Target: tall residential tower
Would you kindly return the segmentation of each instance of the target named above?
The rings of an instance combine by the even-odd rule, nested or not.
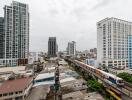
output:
[[[4,58],[0,60],[1,61],[0,64],[2,64],[8,66],[14,66],[22,64],[26,64],[27,62],[29,50],[29,14],[28,5],[26,4],[20,3],[15,1],[14,0],[10,6],[5,5],[7,6],[4,7],[4,38],[3,42],[5,43],[4,46],[5,46],[4,53]]]
[[[67,54],[71,56],[75,56],[76,54],[76,42],[74,41],[70,42],[68,42],[67,53]]]
[[[97,23],[97,58],[98,62],[109,67],[117,67],[119,68],[128,67],[128,36],[132,34],[132,23],[127,21],[115,18],[107,18],[102,20]]]
[[[4,38],[4,18],[2,17],[0,17],[0,59],[4,58],[4,50],[5,52],[4,48],[5,50],[4,41],[5,43]]]

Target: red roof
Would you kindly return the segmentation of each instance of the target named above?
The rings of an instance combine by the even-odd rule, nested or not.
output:
[[[24,90],[31,82],[33,79],[32,77],[25,77],[27,78],[22,78],[18,79],[5,81],[0,87],[0,94],[14,92],[16,92]]]

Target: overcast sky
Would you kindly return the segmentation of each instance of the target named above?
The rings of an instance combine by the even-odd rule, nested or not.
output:
[[[23,3],[27,3],[29,5],[30,15],[30,51],[47,51],[47,45],[48,37],[51,36],[56,36],[57,38],[58,46],[59,50],[65,50],[67,46],[68,41],[73,41],[73,40],[77,42],[77,50],[84,50],[96,47],[97,45],[97,40],[96,23],[104,18],[109,17],[114,17],[130,21],[132,21],[132,0],[17,0],[15,1],[19,1]],[[3,9],[4,5],[8,5],[10,4],[12,0],[0,0],[0,16],[3,16]]]

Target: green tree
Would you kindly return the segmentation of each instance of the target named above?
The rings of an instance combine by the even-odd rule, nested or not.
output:
[[[124,72],[123,73],[119,73],[117,76],[121,78],[125,81],[129,83],[132,83],[132,75],[128,73]]]
[[[90,90],[99,92],[103,92],[102,91],[104,88],[102,84],[95,80],[88,80],[87,85],[88,86]]]

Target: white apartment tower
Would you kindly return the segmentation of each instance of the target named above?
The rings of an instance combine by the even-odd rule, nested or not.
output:
[[[132,33],[132,23],[127,21],[115,18],[107,18],[102,20],[97,23],[97,59],[100,64],[105,65],[109,67],[116,67],[121,68],[128,67],[128,35],[131,35]]]
[[[13,1],[11,5],[9,6],[6,5],[4,8],[4,20],[5,24],[4,29],[4,34],[5,38],[4,36],[5,49],[3,50],[5,50],[3,61],[2,59],[0,63],[3,63],[3,65],[10,66],[14,66],[18,65],[18,60],[22,59],[26,59],[28,58],[29,48],[29,14],[28,5],[14,1]],[[21,64],[21,61],[20,62]]]
[[[67,53],[67,54],[71,56],[75,56],[76,54],[76,42],[74,41],[70,42],[68,42]]]

